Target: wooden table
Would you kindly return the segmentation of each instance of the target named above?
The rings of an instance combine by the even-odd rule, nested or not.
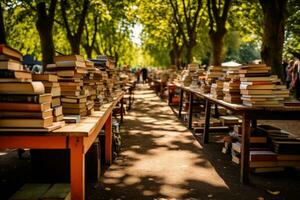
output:
[[[70,163],[71,185],[71,193],[72,199],[79,200],[85,200],[85,155],[97,137],[102,128],[105,127],[105,158],[106,164],[111,164],[112,160],[112,111],[116,104],[123,99],[124,91],[115,98],[113,102],[103,105],[100,111],[96,111],[91,115],[83,118],[80,123],[68,124],[65,126],[52,132],[46,134],[32,133],[0,133],[0,148],[20,148],[43,149],[70,149]]]
[[[181,95],[179,109],[179,115],[181,114],[182,104],[182,100],[183,90],[190,92],[190,104],[194,95],[205,100],[205,125],[202,140],[204,144],[209,142],[210,123],[211,109],[212,104],[218,105],[223,107],[242,117],[242,133],[241,156],[241,160],[240,179],[241,183],[249,183],[249,162],[250,140],[250,127],[256,127],[257,120],[300,120],[300,107],[290,107],[285,106],[273,107],[251,107],[239,104],[234,104],[213,98],[211,94],[202,94],[199,90],[186,87],[177,84],[177,87],[181,87]],[[191,126],[192,119],[191,114],[189,114],[189,126]],[[191,105],[190,108],[189,113],[191,113],[193,108]]]

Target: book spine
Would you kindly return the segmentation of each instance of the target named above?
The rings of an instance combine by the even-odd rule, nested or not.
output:
[[[15,75],[16,74],[12,71],[6,70],[0,70],[0,78],[16,78]]]
[[[4,102],[21,103],[39,103],[39,97],[37,96],[31,96],[15,95],[0,95],[0,102]]]

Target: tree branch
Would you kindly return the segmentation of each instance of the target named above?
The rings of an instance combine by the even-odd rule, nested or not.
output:
[[[51,1],[49,9],[48,18],[50,23],[51,23],[50,25],[52,26],[54,22],[55,12],[56,8],[57,0],[51,0]]]
[[[60,1],[61,3],[61,11],[64,24],[64,27],[65,25],[67,31],[67,35],[72,36],[72,32],[71,32],[70,28],[66,14],[66,8],[65,6],[67,2],[67,0],[62,0]]]
[[[231,0],[225,0],[225,3],[223,8],[222,17],[223,20],[226,21],[228,14],[231,2]]]
[[[85,20],[87,13],[89,2],[89,0],[84,0],[83,4],[83,8],[81,13],[80,20],[77,30],[76,34],[81,35],[81,34],[83,31],[84,26],[85,22]]]
[[[216,5],[216,0],[212,0],[212,7],[213,15],[216,21],[217,22],[218,22],[220,17],[219,14],[219,10]]]
[[[207,0],[208,13],[209,17],[209,21],[210,31],[213,31],[213,27],[214,21],[211,10],[211,0]]]

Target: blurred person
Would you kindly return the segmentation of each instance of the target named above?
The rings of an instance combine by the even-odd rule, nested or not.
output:
[[[141,70],[138,68],[136,71],[137,83],[141,82],[140,81]]]
[[[141,69],[143,83],[144,85],[147,81],[148,77],[148,71],[146,67],[144,67],[143,69],[142,67],[142,71]]]
[[[291,85],[292,77],[293,72],[294,60],[290,60],[287,66],[285,67],[286,77],[285,82],[286,80],[286,85],[287,89],[290,89]]]
[[[296,60],[293,66],[292,75],[292,82],[291,84],[293,88],[295,91],[295,96],[298,101],[300,98],[300,84],[299,75],[300,69],[299,71],[300,65],[299,67],[300,63],[298,59],[297,62]]]

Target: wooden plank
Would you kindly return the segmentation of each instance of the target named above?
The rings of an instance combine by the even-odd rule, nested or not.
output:
[[[12,200],[39,200],[41,196],[47,192],[51,185],[52,184],[40,184],[28,183],[24,185],[23,185],[20,190],[19,190],[9,199]]]
[[[40,197],[40,200],[69,200],[71,199],[70,192],[70,184],[64,183],[59,183],[52,185],[52,186],[45,194]]]
[[[178,117],[181,118],[182,114],[183,100],[183,90],[181,87],[180,91],[180,95],[179,108]]]
[[[43,136],[0,136],[0,147],[3,148],[26,148],[45,149],[63,149],[67,148],[67,137],[65,136],[53,136],[45,135]]]

